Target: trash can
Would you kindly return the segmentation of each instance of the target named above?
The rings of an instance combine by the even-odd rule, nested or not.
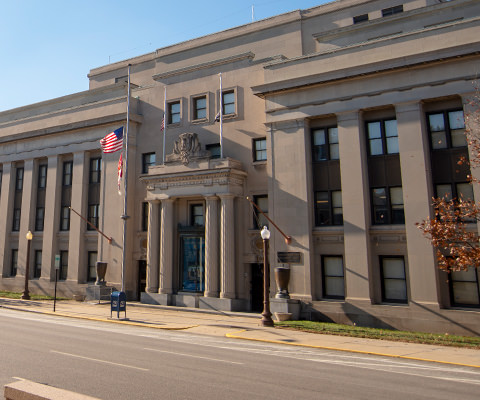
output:
[[[116,311],[117,313],[117,318],[119,318],[119,314],[122,310],[125,314],[125,319],[126,317],[126,296],[125,292],[116,291],[111,293],[111,316],[112,318],[112,313]]]

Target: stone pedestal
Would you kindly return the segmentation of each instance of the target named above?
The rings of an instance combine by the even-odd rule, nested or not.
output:
[[[159,305],[163,305],[168,306],[173,305],[172,298],[172,294],[152,293],[142,292],[141,295],[141,303],[148,304]]]
[[[291,299],[280,299],[274,298],[270,300],[270,310],[272,314],[277,313],[288,313],[292,314],[291,317],[292,320],[298,320],[300,317],[301,305],[299,300]]]

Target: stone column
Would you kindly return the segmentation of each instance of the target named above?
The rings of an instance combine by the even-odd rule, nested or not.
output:
[[[405,226],[407,242],[408,264],[408,284],[410,295],[410,300],[417,302],[438,304],[435,258],[433,248],[430,243],[415,225],[426,218],[432,216],[431,201],[433,194],[430,172],[431,168],[430,164],[428,136],[425,127],[422,107],[419,102],[410,102],[395,105],[398,130],[398,138],[404,202]]]
[[[362,125],[361,114],[357,112],[337,114],[339,145],[343,210],[345,258],[344,262],[345,268],[346,298],[352,300],[370,300],[371,296],[369,287],[370,241],[369,233],[370,219],[370,209],[367,158],[363,129]]]
[[[22,200],[20,225],[18,247],[18,271],[17,275],[25,276],[26,263],[26,259],[28,248],[28,242],[26,238],[26,235],[29,230],[33,233],[34,229],[32,222],[33,217],[32,208],[35,204],[36,199],[33,188],[34,164],[34,159],[24,160],[24,174],[23,179]],[[33,258],[33,254],[30,254],[29,264],[32,265]],[[31,268],[28,275],[32,276],[33,268]]]
[[[205,233],[205,288],[204,297],[218,297],[219,293],[219,275],[218,252],[219,233],[218,230],[218,196],[205,196],[206,204]]]
[[[149,206],[148,213],[148,229],[147,252],[147,284],[146,291],[149,293],[158,293],[159,281],[159,271],[160,267],[159,262],[159,236],[160,230],[159,221],[160,201],[156,200],[147,201]]]
[[[86,228],[86,222],[72,211],[70,213],[70,220],[68,258],[68,266],[67,279],[81,283],[87,282],[87,266],[85,261],[86,257],[84,249],[84,235]],[[86,166],[88,162],[85,152],[74,152],[73,163],[72,190],[71,195],[71,207],[80,214],[87,218],[87,208],[86,203],[88,186],[86,177],[88,172]]]
[[[235,248],[234,233],[235,229],[234,224],[234,195],[227,194],[225,195],[220,195],[221,201],[221,218],[220,229],[221,233],[220,242],[220,256],[221,264],[220,277],[221,281],[220,294],[221,298],[235,299]]]
[[[55,280],[55,271],[54,263],[55,255],[58,251],[56,235],[59,229],[59,225],[61,184],[61,165],[57,155],[48,157],[47,180],[45,203],[44,224],[42,252],[42,264],[41,279]]]
[[[171,294],[173,291],[172,283],[173,277],[173,246],[174,224],[174,199],[163,199],[161,202],[161,223],[160,246],[160,278],[159,280],[160,284],[159,293],[164,294]]]
[[[2,264],[2,276],[10,276],[10,267],[11,263],[10,258],[11,254],[10,241],[10,233],[12,230],[13,203],[15,187],[14,189],[15,181],[15,168],[12,168],[12,163],[4,163],[2,170],[2,184],[0,200],[0,215],[5,216],[0,219],[0,252]]]

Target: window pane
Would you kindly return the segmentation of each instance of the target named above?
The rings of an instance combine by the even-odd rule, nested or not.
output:
[[[314,136],[314,145],[317,146],[326,144],[326,137],[325,130],[321,129],[323,130],[317,130],[313,132]]]
[[[377,188],[373,190],[373,200],[374,224],[384,224],[388,223],[388,215],[387,200],[385,188]]]
[[[451,276],[452,280],[456,281],[471,282],[475,282],[477,281],[475,268],[469,268],[468,270],[464,271],[453,271],[451,272]]]
[[[404,262],[402,258],[383,258],[383,277],[393,279],[405,279],[405,275]]]
[[[390,154],[394,154],[399,153],[398,142],[397,121],[395,120],[387,120],[389,121],[385,121],[385,131],[386,139],[387,153]]]
[[[384,284],[384,295],[386,300],[395,300],[402,301],[407,299],[406,285],[404,280],[393,279],[385,279]]]
[[[338,129],[336,128],[330,128],[329,131],[329,143],[332,144],[338,143]]]
[[[368,138],[371,139],[381,138],[381,126],[380,122],[370,122],[372,123],[368,123]]]
[[[328,192],[316,192],[316,225],[326,225],[330,224],[330,213],[329,196]]]
[[[344,283],[344,278],[342,277],[325,277],[325,296],[328,297],[339,297],[343,298],[345,296]]]
[[[431,114],[433,115],[429,115],[429,119],[430,129],[431,132],[444,132],[445,130],[444,118],[443,114]]]
[[[465,128],[464,117],[463,111],[456,111],[452,112],[449,112],[448,114],[450,129],[454,130],[459,129],[463,129]]]
[[[437,197],[439,198],[443,198],[447,201],[450,201],[452,198],[452,192],[451,185],[449,184],[443,184],[439,185],[436,185],[436,189]]]
[[[326,134],[325,130],[319,130],[314,132],[314,160],[316,161],[320,161],[327,160],[327,151],[326,138]]]
[[[469,183],[461,183],[456,185],[457,191],[457,196],[459,200],[465,200],[463,201],[473,200],[473,188],[471,184]]]
[[[343,262],[342,257],[341,257],[335,256],[337,257],[324,257],[324,262],[325,274],[326,276],[330,276],[343,277],[344,275],[343,266]]]
[[[464,130],[462,129],[458,129],[460,130],[452,130],[451,133],[452,147],[465,147],[468,145],[467,140],[467,138]]]
[[[383,154],[382,144],[382,140],[380,139],[373,139],[375,140],[370,140],[369,144],[370,146],[370,155],[378,155]]]
[[[443,130],[438,132],[432,132],[431,136],[432,144],[432,148],[435,149],[440,149],[447,148],[446,134]]]
[[[194,117],[195,119],[199,119],[206,118],[206,99],[205,97],[201,97],[194,100],[194,110],[195,108]]]

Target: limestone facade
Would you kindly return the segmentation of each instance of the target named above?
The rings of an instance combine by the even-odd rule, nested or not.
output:
[[[477,192],[467,182],[468,171],[454,167],[456,158],[469,150],[462,137],[480,61],[480,4],[475,0],[403,0],[339,0],[309,9],[296,11],[163,48],[149,54],[90,70],[88,91],[0,113],[0,162],[2,166],[0,201],[0,255],[2,268],[1,289],[22,290],[28,244],[25,233],[32,230],[30,289],[51,294],[55,278],[54,255],[61,257],[60,293],[66,296],[83,292],[93,281],[95,260],[108,262],[106,282],[119,290],[123,282],[128,298],[151,303],[225,310],[258,311],[261,307],[263,250],[259,229],[266,219],[254,212],[247,195],[293,240],[288,244],[272,224],[269,255],[272,266],[290,266],[290,297],[301,302],[301,317],[396,328],[470,334],[480,334],[480,297],[478,273],[448,276],[436,268],[434,250],[414,224],[432,215],[431,196]],[[117,169],[119,153],[102,154],[98,140],[126,123],[128,64],[131,69],[125,274],[122,283],[123,223],[123,195],[117,193]],[[104,235],[90,228],[70,207],[94,223]],[[271,298],[277,290],[272,267]],[[222,123],[215,121],[223,101]]]

